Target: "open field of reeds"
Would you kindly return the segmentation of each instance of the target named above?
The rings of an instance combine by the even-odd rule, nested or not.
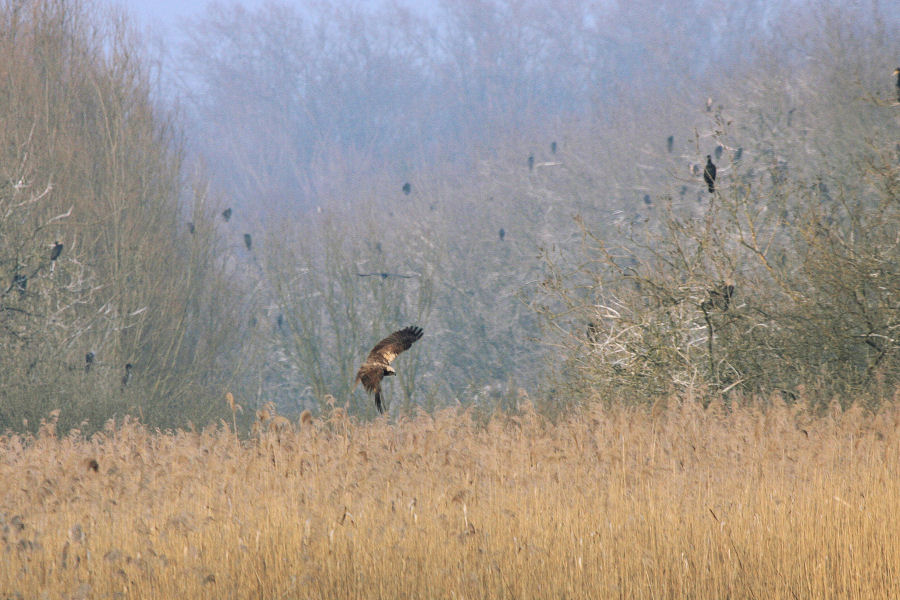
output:
[[[353,424],[337,409],[330,419],[288,423],[275,417],[257,438],[240,440],[226,427],[198,432],[159,433],[126,421],[90,437],[55,435],[50,424],[35,438],[8,434],[0,439],[0,598],[896,598],[900,596],[900,410],[829,409],[819,414],[777,403],[727,407],[672,401],[645,408],[593,408],[554,425],[531,413],[477,425],[466,412],[451,410],[392,423]]]

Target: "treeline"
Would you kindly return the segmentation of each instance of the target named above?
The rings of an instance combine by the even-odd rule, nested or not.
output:
[[[124,19],[102,18],[83,3],[65,0],[38,0],[0,4],[0,349],[0,428],[35,428],[52,410],[61,409],[60,424],[67,428],[85,421],[97,428],[110,416],[131,414],[161,426],[207,421],[224,410],[208,401],[228,388],[240,374],[238,313],[243,293],[233,287],[217,254],[218,243],[202,186],[194,191],[183,168],[182,142],[176,122],[151,99],[152,73],[146,56]],[[184,224],[187,219],[196,223],[193,236]]]
[[[284,413],[346,405],[354,416],[375,416],[371,399],[352,387],[355,370],[374,342],[402,325],[421,324],[426,334],[386,387],[393,414],[454,403],[514,409],[527,399],[548,412],[595,398],[645,402],[665,393],[724,395],[773,392],[789,397],[888,397],[897,383],[897,183],[900,155],[891,45],[898,27],[882,19],[867,25],[848,7],[791,26],[768,24],[751,40],[768,44],[726,60],[731,72],[712,74],[717,63],[691,64],[660,82],[636,66],[670,61],[672,52],[651,44],[622,56],[622,81],[609,77],[621,38],[599,36],[602,19],[577,2],[568,18],[543,5],[489,3],[477,15],[464,4],[440,4],[444,19],[430,24],[407,12],[357,13],[343,5],[320,6],[314,18],[272,4],[251,15],[237,8],[196,21],[195,58],[185,123],[160,106],[155,65],[124,19],[108,19],[73,0],[35,0],[2,6],[0,136],[0,428],[33,428],[56,408],[60,427],[98,428],[106,418],[130,414],[161,428],[244,417],[271,401]],[[749,11],[713,28],[734,49]],[[710,194],[701,176],[707,154],[719,165],[715,192]],[[393,79],[404,63],[419,84]],[[567,100],[546,103],[556,85]],[[585,49],[595,33],[609,45]],[[687,20],[664,6],[655,15]],[[678,52],[704,54],[687,40]],[[438,91],[460,103],[455,114]],[[236,416],[223,398],[232,392]]]
[[[684,137],[675,132],[675,143],[659,134],[644,174],[650,186],[644,207],[635,202],[615,232],[591,218],[578,218],[582,244],[567,254],[543,253],[548,273],[539,293],[547,336],[561,357],[553,386],[567,401],[602,398],[646,401],[668,392],[708,399],[722,395],[772,394],[821,402],[880,401],[893,398],[900,383],[900,304],[900,239],[896,236],[900,214],[900,110],[892,77],[894,26],[865,25],[834,12],[792,34],[793,46],[777,45],[758,56],[758,65],[716,89],[706,109],[697,107],[688,153],[679,155]],[[718,165],[714,194],[698,183],[708,153]],[[802,70],[791,58],[805,56]]]
[[[389,170],[346,180],[336,173],[371,166],[351,149],[335,150],[319,174],[330,173],[332,191],[319,195],[317,210],[281,210],[294,217],[272,228],[260,250],[265,282],[278,291],[260,295],[281,317],[278,334],[268,339],[263,397],[290,408],[348,402],[352,410],[371,415],[374,410],[363,393],[350,394],[353,373],[366,349],[389,330],[414,322],[425,326],[426,337],[405,360],[392,399],[407,407],[457,402],[513,408],[526,398],[550,410],[596,396],[642,402],[668,392],[712,393],[777,392],[795,398],[814,388],[818,397],[862,392],[875,382],[883,394],[892,387],[896,343],[893,271],[873,267],[891,264],[897,248],[888,243],[894,196],[888,183],[896,174],[892,28],[881,21],[867,26],[849,7],[776,27],[754,39],[771,43],[744,55],[732,72],[699,79],[686,69],[683,80],[698,87],[686,94],[684,82],[635,90],[624,100],[603,104],[606,114],[506,130],[489,152],[472,139],[472,169],[434,162],[403,173]],[[711,195],[701,177],[708,153],[719,166],[716,193]],[[867,295],[865,310],[850,311],[846,303],[855,289]],[[845,260],[848,241],[876,252]],[[233,170],[249,178],[257,174],[250,162]],[[259,179],[252,198],[265,198],[268,189]],[[823,223],[832,240],[810,236]],[[858,287],[874,278],[880,282],[874,291]]]

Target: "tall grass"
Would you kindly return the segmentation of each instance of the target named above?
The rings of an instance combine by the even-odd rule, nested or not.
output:
[[[337,409],[327,421],[304,418],[301,426],[274,417],[253,441],[240,441],[226,425],[199,432],[152,432],[132,421],[113,424],[91,438],[55,436],[52,420],[34,437],[11,434],[0,438],[0,597],[163,598],[476,598],[634,598],[896,598],[900,592],[900,437],[898,408],[886,406],[873,415],[856,406],[819,415],[777,402],[727,407],[675,400],[648,408],[592,408],[555,425],[528,411],[518,417],[475,424],[468,413],[450,410],[390,424],[383,420],[359,426]]]

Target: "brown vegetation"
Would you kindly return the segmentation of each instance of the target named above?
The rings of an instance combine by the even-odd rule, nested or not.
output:
[[[836,404],[820,415],[776,401],[703,408],[697,402],[673,400],[644,408],[589,408],[554,425],[527,409],[517,418],[494,418],[483,425],[474,424],[468,412],[448,410],[399,422],[360,425],[338,408],[329,419],[261,429],[255,440],[241,443],[226,425],[197,432],[154,433],[128,420],[85,439],[78,433],[58,438],[51,419],[34,438],[8,434],[0,439],[0,554],[0,593],[3,597],[194,598],[292,597],[421,598],[481,597],[542,598],[652,597],[657,598],[896,598],[900,592],[895,566],[900,562],[900,426],[900,410],[886,407],[873,415],[856,406],[844,412]]]

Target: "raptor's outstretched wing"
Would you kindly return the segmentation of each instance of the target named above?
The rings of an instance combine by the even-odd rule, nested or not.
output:
[[[378,363],[389,364],[401,353],[410,348],[413,343],[421,338],[423,334],[423,330],[419,327],[415,326],[410,326],[394,332],[376,344],[367,357],[366,363]]]

